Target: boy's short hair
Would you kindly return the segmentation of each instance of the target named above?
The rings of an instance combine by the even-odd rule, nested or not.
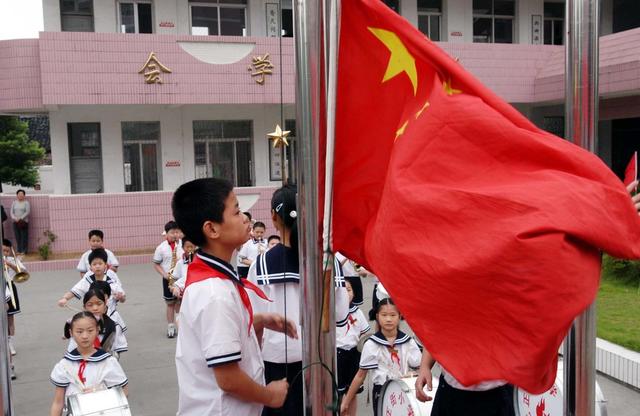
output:
[[[91,237],[96,236],[100,238],[102,240],[104,240],[104,232],[98,229],[92,229],[94,230],[90,230],[88,234],[88,239],[91,239]]]
[[[170,230],[175,229],[180,229],[180,227],[177,223],[176,221],[170,221],[166,223],[164,227],[164,231],[168,233]]]
[[[89,264],[91,264],[92,263],[94,259],[102,259],[106,264],[108,261],[108,256],[106,251],[102,248],[100,248],[92,250],[88,257]]]
[[[3,238],[2,243],[2,245],[10,248],[12,247],[12,243],[9,239]]]
[[[183,247],[185,242],[189,242],[195,245],[196,245],[190,238],[185,235],[182,239],[182,246],[183,244]]]
[[[203,224],[207,221],[212,221],[218,223],[223,223],[223,215],[225,208],[225,201],[234,188],[228,180],[216,178],[203,178],[188,182],[180,186],[174,193],[171,204],[173,215],[178,225],[186,237],[197,246],[202,246],[206,244],[206,239],[202,231]]]
[[[107,282],[103,280],[96,280],[90,284],[90,286],[89,290],[95,289],[103,292],[108,296],[106,297],[110,297],[112,293],[110,284]]]
[[[242,213],[244,214],[244,215],[248,217],[249,221],[252,221],[252,216],[250,212],[246,211]]]
[[[279,235],[272,235],[268,237],[267,241],[268,243],[272,241],[272,240],[276,240],[281,241],[281,239]]]
[[[266,229],[266,225],[262,222],[258,221],[256,221],[253,226],[253,230],[254,229],[261,227],[265,229]]]

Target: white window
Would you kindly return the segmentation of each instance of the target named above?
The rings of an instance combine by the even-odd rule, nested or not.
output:
[[[144,191],[153,191],[161,189],[159,170],[159,166],[161,166],[160,137],[160,122],[122,122],[122,128],[124,175],[125,192]]]
[[[417,4],[418,20],[418,29],[433,41],[441,41],[441,27],[442,5],[442,0],[418,0]]]
[[[61,30],[64,31],[87,32],[94,32],[93,0],[60,0],[61,22]]]
[[[473,0],[473,41],[477,43],[513,43],[515,7],[515,0]]]
[[[198,1],[190,1],[190,9],[191,31],[191,35],[226,36],[247,36],[247,0],[202,0]]]
[[[563,45],[564,35],[565,4],[556,2],[544,2],[544,44],[553,45]]]
[[[209,120],[195,120],[193,124],[195,163],[195,178],[210,177],[215,177],[227,179],[236,186],[253,186],[252,139],[252,121],[248,120],[229,121]]]
[[[120,1],[118,4],[119,32],[124,33],[153,33],[152,14],[152,3],[149,1]]]

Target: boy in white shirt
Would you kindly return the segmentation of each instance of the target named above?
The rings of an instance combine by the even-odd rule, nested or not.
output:
[[[257,259],[258,255],[264,253],[267,249],[267,242],[263,239],[266,228],[265,224],[259,221],[256,221],[253,226],[252,233],[253,237],[248,240],[241,248],[238,253],[238,273],[240,277],[247,277],[249,269],[252,263]]]
[[[119,265],[118,260],[112,251],[104,248],[104,232],[98,229],[90,230],[88,234],[90,249],[83,253],[76,268],[80,272],[81,278],[90,270],[89,255],[93,250],[100,248],[104,249],[108,257],[107,263],[110,269],[117,273]]]
[[[260,416],[264,406],[280,407],[286,398],[288,383],[281,379],[264,386],[264,367],[256,333],[266,328],[287,333],[297,339],[295,324],[276,314],[254,314],[247,291],[255,291],[259,296],[264,294],[251,283],[239,279],[230,262],[235,249],[248,240],[251,228],[246,216],[241,212],[231,184],[226,180],[207,178],[184,183],[176,191],[172,200],[173,214],[181,229],[190,240],[201,248],[189,266],[180,317],[181,325],[177,340],[176,361],[179,390],[178,416],[201,416],[205,415],[228,416]]]
[[[180,300],[173,294],[169,285],[169,274],[175,273],[175,269],[183,255],[183,250],[180,244],[179,237],[182,233],[180,229],[175,221],[169,221],[164,227],[166,239],[156,248],[153,257],[154,268],[157,273],[161,275],[162,279],[163,297],[166,304],[167,334],[167,338],[174,338],[178,329],[175,324],[175,317],[180,309]]]

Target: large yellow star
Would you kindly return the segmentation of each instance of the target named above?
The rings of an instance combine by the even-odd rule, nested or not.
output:
[[[290,131],[282,130],[280,126],[276,124],[276,128],[274,132],[267,134],[268,138],[273,141],[273,147],[279,147],[288,146],[288,142],[287,137],[290,133]]]
[[[382,29],[369,27],[368,29],[388,48],[391,53],[386,71],[382,83],[402,73],[406,73],[412,83],[414,95],[417,93],[418,81],[417,71],[414,58],[408,51],[402,42],[395,33]]]
[[[462,93],[462,91],[458,89],[452,88],[451,78],[443,83],[443,88],[446,94],[450,96],[455,95],[453,94],[458,94]]]

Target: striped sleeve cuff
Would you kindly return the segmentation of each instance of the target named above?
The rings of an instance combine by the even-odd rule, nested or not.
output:
[[[59,382],[55,380],[52,378],[50,378],[50,380],[55,386],[65,388],[69,386],[70,384],[70,382]]]
[[[128,385],[128,379],[126,379],[122,382],[108,387],[110,388],[117,387],[123,387],[127,385]]]
[[[367,327],[363,329],[360,333],[360,335],[361,335],[369,331],[370,329],[371,331],[371,327],[369,326],[367,326]]]
[[[358,368],[366,370],[376,369],[378,368],[378,364],[376,363],[377,364],[365,365],[367,366],[360,365],[360,367]]]
[[[78,299],[81,299],[82,298],[81,295],[76,292],[72,290],[71,289],[71,293]]]
[[[348,316],[341,320],[337,321],[336,322],[336,326],[339,327],[345,327],[348,322]]]
[[[227,364],[232,362],[241,361],[241,353],[239,350],[238,352],[207,358],[206,357],[207,367],[214,367],[220,365]]]

